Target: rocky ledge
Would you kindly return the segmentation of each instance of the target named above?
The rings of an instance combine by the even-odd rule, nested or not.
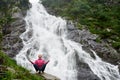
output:
[[[36,74],[39,75],[45,78],[45,80],[60,80],[60,79],[53,75],[46,73],[42,73],[40,74]]]

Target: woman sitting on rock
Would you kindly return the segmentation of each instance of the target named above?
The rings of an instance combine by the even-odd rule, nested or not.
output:
[[[42,54],[39,54],[38,57],[37,61],[36,59],[35,62],[33,62],[29,59],[28,59],[33,65],[36,71],[37,72],[42,73],[40,72],[44,72],[46,66],[49,61],[49,59],[46,63],[46,61],[42,59]]]

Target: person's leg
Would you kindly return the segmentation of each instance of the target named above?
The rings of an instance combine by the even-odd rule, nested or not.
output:
[[[35,64],[33,64],[34,67],[37,72],[39,69],[39,67]]]
[[[45,64],[38,70],[44,72],[45,68],[46,68],[46,64]]]

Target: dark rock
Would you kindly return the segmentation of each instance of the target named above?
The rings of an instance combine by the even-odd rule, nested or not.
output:
[[[86,69],[82,68],[78,70],[78,80],[101,80],[99,78],[90,71]]]
[[[89,64],[84,63],[84,61],[83,60],[79,60],[78,54],[76,54],[77,52],[75,50],[75,54],[76,64],[76,68],[78,72],[77,75],[78,80],[100,80],[90,69],[88,65]]]
[[[3,65],[0,65],[0,71],[6,71],[7,69],[7,67]]]
[[[91,53],[90,49],[94,50],[102,59],[113,64],[117,64],[116,61],[119,60],[120,60],[120,54],[106,42],[107,41],[101,40],[101,42],[97,42],[96,40],[99,36],[96,35],[89,32],[89,30],[85,29],[85,28],[81,30],[78,30],[75,26],[74,28],[74,24],[72,24],[72,23],[68,21],[68,27],[67,25],[68,29],[68,34],[69,32],[68,37],[68,38],[72,40],[82,44],[83,45],[83,49],[88,52]]]
[[[1,56],[0,58],[0,65],[1,65],[5,62],[3,58]]]
[[[2,31],[3,39],[1,44],[2,44],[3,51],[11,57],[13,57],[19,52],[22,47],[23,46],[22,41],[19,36],[25,31],[25,28],[26,24],[24,20],[24,16],[26,15],[27,9],[29,9],[30,5],[29,7],[30,3],[29,5],[29,0],[11,0],[7,1],[3,0],[0,2],[1,6],[0,4],[1,9],[5,9],[2,11],[0,11],[0,17],[3,17],[3,19],[8,17],[11,19],[7,19],[9,20],[3,24]],[[7,13],[9,14],[6,14]]]
[[[16,18],[14,19],[16,20],[9,25],[5,25],[7,26],[3,27],[3,35],[4,33],[3,40],[2,44],[3,46],[3,51],[11,57],[13,57],[17,54],[18,54],[21,49],[23,46],[22,41],[19,36],[25,31],[25,28],[26,24],[23,18],[23,14],[20,12],[16,12],[18,13],[14,13],[13,18]]]

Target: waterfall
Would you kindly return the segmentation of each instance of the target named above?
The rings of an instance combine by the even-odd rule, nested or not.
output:
[[[26,55],[33,61],[35,61],[37,58],[38,54],[43,54],[43,58],[46,60],[50,60],[45,70],[45,72],[49,73],[58,77],[62,80],[78,80],[77,77],[77,68],[76,55],[77,53],[79,60],[80,60],[88,65],[93,73],[98,76],[101,80],[120,80],[120,76],[119,74],[118,67],[110,64],[103,61],[98,57],[94,51],[92,51],[95,57],[96,58],[92,58],[88,53],[83,50],[82,49],[82,45],[67,38],[67,34],[66,20],[62,19],[63,18],[58,17],[48,14],[44,7],[39,0],[29,0],[32,5],[32,9],[31,7],[29,11],[28,9],[27,16],[25,17],[26,25],[26,30],[25,32],[21,34],[20,38],[22,39],[24,47],[22,49],[16,57],[17,58],[15,58],[18,64],[26,68],[32,72],[34,73],[35,71],[32,65],[27,59]]]

